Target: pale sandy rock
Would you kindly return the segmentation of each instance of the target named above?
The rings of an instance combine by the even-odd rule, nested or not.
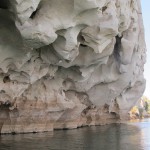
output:
[[[55,129],[74,128],[89,125],[101,125],[119,122],[126,119],[131,108],[142,95],[145,88],[145,80],[143,76],[143,67],[145,62],[146,54],[141,9],[139,0],[41,0],[2,0],[0,3],[0,15],[1,19],[0,24],[0,133],[18,133],[50,131]]]

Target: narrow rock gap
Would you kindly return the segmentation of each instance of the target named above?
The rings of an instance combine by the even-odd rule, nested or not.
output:
[[[39,9],[37,9],[31,14],[30,18],[33,19],[34,19],[34,18],[36,15]]]
[[[41,0],[38,5],[38,6],[35,11],[33,11],[30,17],[32,19],[34,19],[41,7],[40,3],[41,5]]]
[[[113,53],[116,60],[116,61],[120,63],[121,62],[120,57],[120,52],[122,47],[121,46],[121,41],[122,37],[119,37],[117,34],[116,38],[116,42],[114,48],[114,53]]]
[[[80,45],[80,46],[85,47],[87,47],[87,45],[81,44]]]
[[[38,6],[34,12],[33,11],[30,17],[32,19],[34,19],[41,7],[40,3],[41,5],[41,1],[38,5]]]
[[[81,43],[80,46],[85,47],[86,47],[88,46],[84,44],[85,40],[84,36],[80,33],[79,34],[77,38],[77,40]]]

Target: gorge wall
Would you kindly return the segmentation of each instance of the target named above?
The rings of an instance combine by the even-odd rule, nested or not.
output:
[[[142,15],[139,0],[25,0],[1,0],[0,3],[0,93],[0,133],[18,133],[50,131],[54,129],[75,128],[88,125],[99,125],[117,122],[126,119],[129,111],[131,108],[143,94],[145,87],[145,80],[143,77],[143,68],[145,61],[145,51],[144,32],[142,20]]]

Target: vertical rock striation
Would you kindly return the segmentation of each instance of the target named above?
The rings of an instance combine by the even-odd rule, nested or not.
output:
[[[128,112],[131,108],[142,95],[145,88],[145,80],[143,77],[143,66],[145,62],[145,48],[141,9],[139,0],[45,0],[2,0],[0,3],[0,99],[0,133],[10,133],[50,131],[54,129],[73,128],[89,125],[99,125],[116,122],[122,119],[126,119]]]

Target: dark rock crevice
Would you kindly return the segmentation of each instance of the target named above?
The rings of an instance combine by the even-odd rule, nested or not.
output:
[[[113,53],[116,60],[116,61],[120,63],[120,61],[121,63],[120,52],[122,48],[121,46],[121,42],[122,36],[120,38],[117,34],[116,38],[116,42],[114,48],[114,53]]]
[[[9,4],[8,0],[1,0],[0,3],[0,8],[3,9],[8,9],[9,5]]]

